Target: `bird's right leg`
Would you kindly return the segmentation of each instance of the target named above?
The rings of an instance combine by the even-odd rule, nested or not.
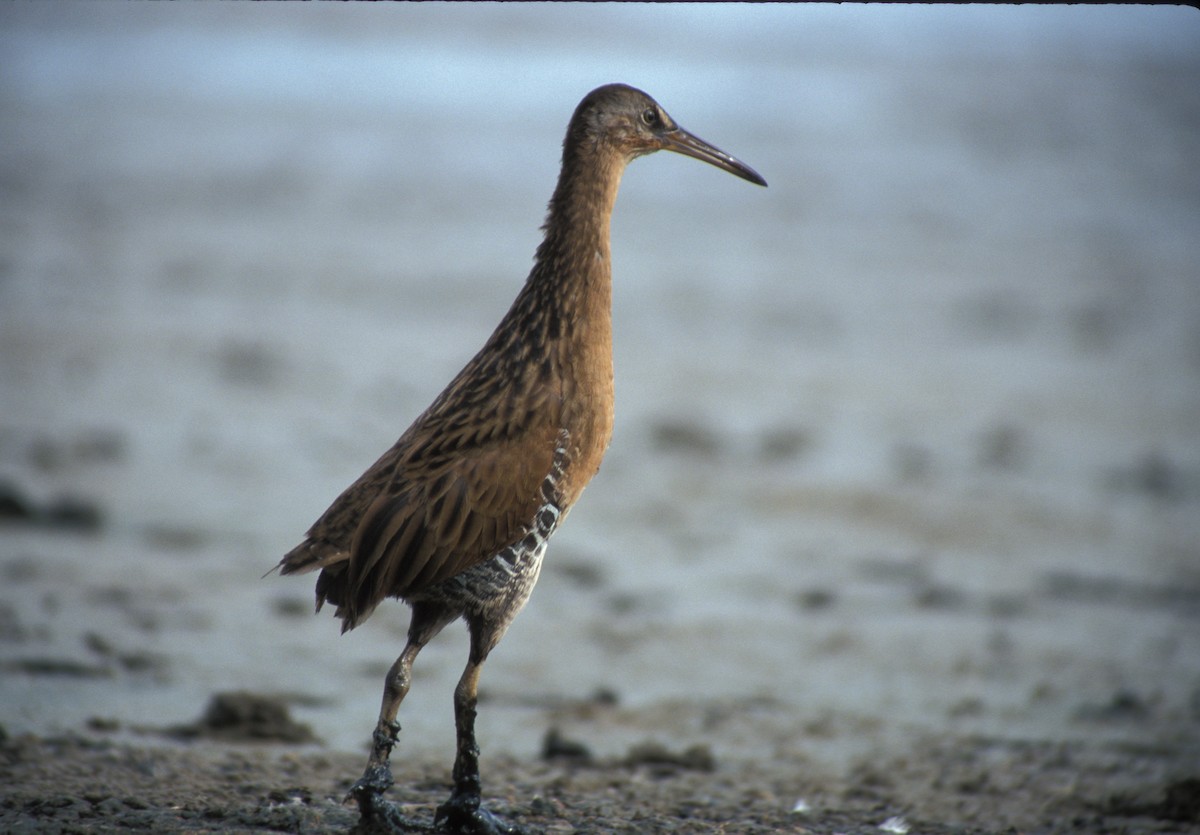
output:
[[[401,703],[410,689],[412,664],[420,651],[445,625],[451,617],[416,604],[413,609],[406,646],[387,673],[378,721],[372,736],[373,744],[365,771],[350,789],[344,800],[357,800],[362,818],[388,820],[396,814],[381,797],[393,784],[389,761],[401,728],[396,718]]]
[[[360,801],[363,793],[383,794],[393,783],[389,764],[390,754],[397,740],[401,725],[395,720],[399,707],[410,687],[412,664],[423,645],[414,643],[410,639],[404,650],[389,670],[386,677],[380,714],[372,736],[373,743],[367,766],[363,775],[350,790],[346,800],[357,797]]]

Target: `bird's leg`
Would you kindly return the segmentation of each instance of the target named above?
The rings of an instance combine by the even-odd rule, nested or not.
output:
[[[381,797],[393,784],[389,761],[401,727],[396,718],[401,703],[410,689],[412,664],[423,646],[437,634],[446,622],[445,616],[432,616],[419,606],[414,608],[406,646],[387,673],[379,718],[372,736],[373,744],[365,771],[349,790],[345,800],[356,800],[364,819],[381,821],[398,830],[401,821],[393,808]]]
[[[454,699],[457,740],[456,756],[453,771],[454,786],[450,798],[436,810],[435,825],[451,832],[466,835],[521,835],[522,829],[505,823],[481,806],[481,782],[478,759],[480,751],[476,742],[474,727],[476,714],[478,680],[483,662],[498,637],[493,635],[491,640],[484,640],[475,624],[469,624],[471,631],[471,657],[455,690]]]
[[[411,677],[411,667],[416,654],[420,647],[410,642],[387,673],[379,718],[372,735],[373,744],[365,772],[351,789],[350,796],[356,796],[365,791],[381,794],[392,785],[389,763],[390,754],[396,742],[401,726],[395,719],[401,702],[409,690]]]

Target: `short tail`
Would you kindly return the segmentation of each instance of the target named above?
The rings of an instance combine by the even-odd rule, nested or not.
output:
[[[321,568],[321,573],[316,584],[316,611],[319,612],[327,600],[338,607],[337,615],[343,619],[343,632],[357,625],[348,621],[343,611],[342,594],[344,587],[344,574],[349,553],[330,544],[311,540],[306,540],[286,554],[278,563],[264,574],[263,578],[277,571],[282,575],[305,574]]]

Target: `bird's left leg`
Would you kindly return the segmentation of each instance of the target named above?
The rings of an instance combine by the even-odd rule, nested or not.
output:
[[[443,827],[448,831],[465,835],[521,835],[522,830],[517,826],[505,823],[481,806],[481,782],[478,759],[480,751],[476,742],[474,727],[476,714],[478,683],[482,664],[500,636],[479,622],[468,620],[471,639],[471,652],[469,661],[455,690],[454,699],[457,740],[457,749],[453,772],[454,787],[448,801],[437,808],[434,826]]]

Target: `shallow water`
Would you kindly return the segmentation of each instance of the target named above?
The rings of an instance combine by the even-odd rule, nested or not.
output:
[[[640,159],[627,173],[613,228],[618,425],[605,466],[553,544],[539,590],[485,670],[484,746],[531,756],[549,723],[564,721],[601,754],[652,732],[711,744],[720,757],[802,751],[831,761],[930,728],[1011,736],[1196,737],[1200,694],[1200,194],[1199,18],[1179,8],[435,7],[15,6],[0,8],[0,477],[37,506],[71,495],[100,511],[100,529],[89,534],[19,524],[0,527],[0,720],[9,731],[77,728],[98,715],[128,728],[191,720],[215,689],[299,693],[298,715],[333,747],[359,749],[373,724],[383,674],[404,639],[405,607],[385,604],[365,627],[341,637],[331,616],[309,617],[310,579],[261,577],[349,481],[386,448],[486,338],[528,271],[568,114],[591,86],[622,79],[651,91],[683,125],[755,166],[772,185],[765,191],[684,158]],[[461,630],[451,629],[423,653],[402,719],[408,751],[450,751],[450,694],[466,654]],[[1107,721],[1125,695],[1143,708],[1136,722]],[[615,710],[590,702],[599,689],[617,694]]]

